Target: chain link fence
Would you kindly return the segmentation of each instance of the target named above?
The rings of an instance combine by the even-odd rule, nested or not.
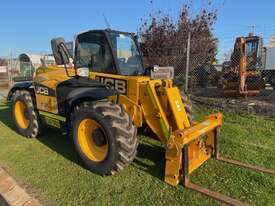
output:
[[[34,62],[29,59],[26,59],[29,61],[25,61],[19,58],[10,58],[5,60],[2,64],[4,65],[0,65],[0,87],[2,90],[11,87],[14,83],[24,81],[31,81],[33,77],[35,70],[42,65],[43,62],[45,66],[47,66],[55,64],[54,60],[52,56],[44,55],[36,55],[36,61]]]
[[[9,61],[9,78],[10,84],[12,84],[16,82],[24,81],[28,81],[32,79],[33,74],[35,70],[35,66],[30,62],[24,62],[20,61],[17,59],[13,59]]]
[[[275,117],[275,106],[272,105],[275,100],[275,45],[264,46],[261,38],[254,36],[239,38],[231,42],[231,47],[222,48],[219,44],[215,62],[211,57],[207,56],[207,52],[197,52],[192,47],[193,43],[197,46],[191,37],[187,43],[182,45],[182,48],[178,49],[181,53],[177,53],[175,48],[171,48],[170,55],[162,55],[161,60],[156,57],[156,62],[161,62],[162,65],[166,65],[173,66],[175,70],[175,81],[181,89],[186,91],[192,97],[193,101],[221,110],[226,110],[236,112],[246,112],[259,114],[268,117]],[[221,51],[227,51],[226,55],[222,54]]]
[[[212,48],[204,48],[203,53],[200,47],[198,52],[198,43],[189,36],[188,41],[183,42],[180,48],[167,48],[168,52],[160,58],[156,56],[154,62],[160,62],[160,64],[167,66],[173,66],[175,70],[175,81],[180,88],[190,94],[193,100],[203,104],[213,105],[223,109],[227,109],[234,106],[241,111],[250,111],[257,110],[256,113],[262,112],[267,116],[275,116],[275,110],[272,105],[275,99],[275,45],[263,46],[263,40],[258,37],[253,36],[249,36],[245,38],[237,38],[235,45],[233,38],[229,46],[223,48],[222,44],[218,44],[218,50],[214,62],[213,57],[213,52],[206,52]],[[41,64],[35,64],[31,62],[25,62],[18,59],[11,58],[7,62],[5,73],[0,73],[0,77],[1,87],[6,86],[10,86],[16,82],[31,80],[34,72]],[[145,55],[144,62],[146,68],[147,64]],[[226,55],[222,54],[221,51],[227,51]],[[51,61],[48,65],[54,63]],[[152,56],[150,61],[152,62]]]

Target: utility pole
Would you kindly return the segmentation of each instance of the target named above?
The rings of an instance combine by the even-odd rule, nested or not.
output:
[[[188,90],[188,85],[189,77],[188,79],[189,74],[190,60],[190,46],[191,38],[191,34],[189,31],[188,35],[187,46],[187,51],[186,62],[186,66],[185,81],[185,92],[189,91]]]

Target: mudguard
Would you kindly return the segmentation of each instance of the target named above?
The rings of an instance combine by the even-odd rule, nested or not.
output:
[[[115,90],[102,87],[88,87],[86,88],[82,88],[76,89],[70,92],[68,96],[67,95],[67,100],[70,107],[73,106],[79,102],[80,100],[87,99],[94,101],[104,99],[111,96],[117,95],[120,93]]]
[[[111,89],[107,86],[97,81],[82,77],[77,77],[79,78],[73,78],[63,82],[58,85],[56,91],[56,99],[57,97],[59,115],[68,116],[70,116],[70,112],[71,113],[74,106],[83,101],[96,101],[107,98],[107,97],[117,95],[119,94],[119,92],[113,89]]]
[[[116,90],[111,89],[104,87],[86,87],[82,88],[79,88],[74,90],[69,93],[67,97],[67,101],[69,108],[72,108],[80,102],[87,100],[92,101],[96,101],[100,100],[105,99],[111,96],[119,95],[119,92]]]
[[[12,94],[17,90],[22,90],[22,89],[26,90],[30,90],[34,91],[34,90],[33,86],[32,81],[25,81],[23,82],[19,82],[14,84],[10,90],[7,97],[7,101],[11,101]]]

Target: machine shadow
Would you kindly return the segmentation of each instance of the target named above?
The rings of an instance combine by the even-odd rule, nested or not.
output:
[[[133,166],[140,170],[141,170],[159,179],[163,180],[165,172],[165,151],[163,147],[156,145],[141,142],[138,147],[138,152],[136,157],[134,160]]]
[[[2,109],[0,106],[0,122],[1,122],[12,130],[15,130],[15,127],[12,120],[11,115],[11,109],[8,107],[6,107],[8,105],[2,105],[4,106]]]
[[[42,133],[37,139],[39,141],[46,146],[52,150],[56,152],[68,160],[80,166],[84,169],[86,170],[86,168],[77,154],[75,150],[73,140],[71,136],[65,134],[65,135],[55,129],[47,127],[44,127]]]
[[[164,175],[164,167],[165,163],[164,160],[164,156],[165,152],[163,147],[156,145],[154,145],[147,143],[140,142],[137,155],[132,164],[132,166],[149,174],[159,179],[163,179]],[[68,160],[76,164],[85,169],[86,169],[84,165],[74,149],[74,145],[73,141],[72,136],[67,135],[63,135],[58,131],[53,128],[43,127],[41,135],[36,139],[44,145],[51,149],[51,150],[56,152]],[[15,132],[16,129],[12,120],[11,115],[11,108],[4,106],[2,109],[0,106],[0,122],[1,122]],[[137,138],[141,138],[140,136]]]
[[[63,135],[58,131],[53,128],[43,127],[42,130],[41,135],[36,139],[40,142],[52,150],[63,156],[65,158],[76,164],[77,164],[82,167],[85,168],[78,156],[74,148],[74,146],[72,138],[67,135]],[[1,122],[12,130],[16,132],[16,129],[11,117],[11,109],[8,107],[2,107],[4,108],[0,108],[0,122]]]

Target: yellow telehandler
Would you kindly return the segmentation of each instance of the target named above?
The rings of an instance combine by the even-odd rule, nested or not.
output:
[[[153,131],[165,147],[165,182],[171,185],[176,185],[181,182],[186,187],[200,192],[225,203],[233,205],[245,205],[244,203],[216,192],[201,187],[190,182],[189,175],[206,161],[212,157],[223,161],[274,174],[274,171],[243,164],[236,161],[223,159],[219,156],[218,143],[219,132],[222,124],[222,113],[206,116],[204,121],[197,123],[191,119],[190,110],[186,102],[182,100],[179,89],[173,85],[173,67],[156,67],[149,69],[144,69],[138,42],[133,34],[105,29],[107,30],[92,30],[78,34],[75,40],[74,58],[70,55],[63,38],[56,38],[51,41],[53,52],[57,65],[37,69],[32,82],[23,82],[15,84],[9,92],[8,98],[12,103],[12,116],[19,133],[27,137],[38,137],[42,125],[48,125],[63,130],[72,132],[76,150],[88,169],[101,175],[111,175],[119,171],[132,162],[135,157],[138,145],[137,128],[145,125]]]

